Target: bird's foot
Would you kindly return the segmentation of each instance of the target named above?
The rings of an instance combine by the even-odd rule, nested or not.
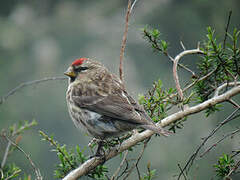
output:
[[[92,149],[96,144],[98,145],[96,153],[93,155],[89,157],[91,158],[96,157],[100,158],[104,158],[105,160],[105,155],[104,146],[106,142],[103,140],[94,138],[89,142],[88,146]],[[105,161],[104,159],[103,161]]]

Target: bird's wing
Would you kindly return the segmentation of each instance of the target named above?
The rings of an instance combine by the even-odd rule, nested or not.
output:
[[[77,105],[82,108],[85,108],[89,110],[100,114],[103,115],[115,118],[128,121],[135,124],[148,124],[144,116],[145,114],[144,110],[136,103],[134,99],[129,96],[124,90],[122,90],[117,92],[109,94],[102,95],[86,96],[80,96],[74,95],[73,94],[72,99],[75,103]]]

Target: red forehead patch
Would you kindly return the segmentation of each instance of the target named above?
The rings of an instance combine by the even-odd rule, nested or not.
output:
[[[77,66],[82,64],[83,62],[84,61],[89,59],[87,58],[79,58],[81,59],[76,59],[72,64],[72,65]]]

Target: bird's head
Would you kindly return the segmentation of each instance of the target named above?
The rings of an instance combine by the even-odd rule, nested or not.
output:
[[[81,58],[79,59],[75,59],[77,60],[73,61],[69,68],[63,73],[70,78],[70,82],[74,82],[77,79],[81,80],[82,79],[92,75],[95,73],[97,73],[99,68],[103,66],[99,63],[95,61],[91,60],[88,58]]]

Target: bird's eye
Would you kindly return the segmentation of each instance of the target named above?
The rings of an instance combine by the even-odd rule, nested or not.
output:
[[[80,72],[84,71],[88,69],[88,67],[84,67],[80,66],[81,67],[77,67],[75,70],[75,71]]]

